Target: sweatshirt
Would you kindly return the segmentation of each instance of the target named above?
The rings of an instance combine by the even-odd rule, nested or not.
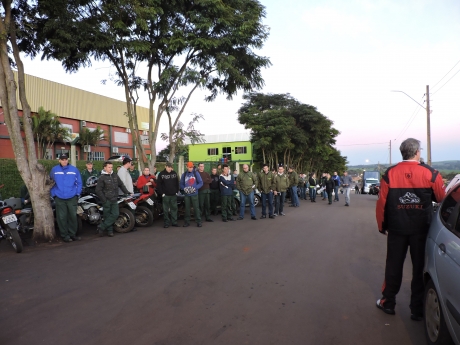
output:
[[[193,196],[198,195],[198,190],[203,186],[203,182],[199,173],[194,170],[191,172],[188,171],[184,172],[181,178],[180,183],[180,188],[184,191],[186,196]]]
[[[124,166],[122,166],[117,173],[119,178],[120,178],[127,190],[131,193],[133,193],[134,192],[133,183],[131,176],[128,171]]]
[[[201,172],[198,171],[199,174],[203,182],[203,184],[201,188],[200,187],[199,192],[202,192],[210,189],[210,184],[212,181],[211,176],[206,172],[205,171]]]
[[[159,173],[157,179],[157,190],[159,195],[174,196],[179,192],[179,181],[177,173],[173,169],[169,174],[165,168],[164,170]]]

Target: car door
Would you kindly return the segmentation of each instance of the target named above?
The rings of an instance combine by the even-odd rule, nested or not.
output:
[[[445,313],[450,327],[458,341],[460,340],[460,216],[460,184],[447,196],[442,205],[440,211],[440,217],[442,222],[439,223],[442,227],[435,241],[437,246],[435,254],[435,266],[439,284],[440,294],[442,296]]]

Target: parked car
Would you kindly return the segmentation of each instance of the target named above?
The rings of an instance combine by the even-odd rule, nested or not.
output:
[[[120,155],[116,155],[109,157],[108,161],[113,162],[117,162],[121,163],[124,159],[125,158],[132,158],[127,154],[118,154]]]
[[[450,191],[440,205],[438,211],[434,213],[426,244],[426,249],[424,273],[425,290],[424,303],[425,332],[428,344],[455,344],[460,345],[460,230],[460,180],[454,185],[450,186]]]

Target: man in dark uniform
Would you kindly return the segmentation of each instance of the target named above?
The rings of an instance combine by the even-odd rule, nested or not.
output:
[[[200,210],[205,216],[206,222],[214,222],[210,217],[211,212],[210,201],[210,197],[211,193],[210,189],[210,185],[212,181],[211,177],[208,173],[204,171],[204,163],[198,163],[198,172],[200,175],[203,182],[202,187],[198,190],[199,204]]]
[[[211,190],[210,200],[211,214],[216,215],[217,215],[217,206],[219,202],[220,198],[220,190],[219,175],[216,168],[212,169],[211,177],[210,192]]]
[[[86,164],[86,169],[84,169],[81,173],[83,188],[87,188],[86,189],[87,192],[94,193],[95,191],[95,187],[87,187],[87,181],[89,177],[94,176],[98,177],[100,173],[100,172],[95,169],[93,169],[93,162],[91,161],[87,161]]]
[[[410,304],[412,320],[419,321],[423,320],[423,297],[424,291],[423,274],[426,239],[433,213],[432,201],[441,202],[445,195],[444,185],[441,176],[438,171],[425,164],[420,164],[420,141],[410,138],[401,143],[400,150],[404,161],[388,169],[383,176],[380,183],[380,195],[376,207],[376,218],[379,232],[387,236],[387,252],[385,274],[385,278],[382,288],[382,297],[377,302],[377,307],[389,315],[395,315],[396,296],[400,289],[402,278],[404,261],[409,247],[413,269],[411,288],[411,300]]]

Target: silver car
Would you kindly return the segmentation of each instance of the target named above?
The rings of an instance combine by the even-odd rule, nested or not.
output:
[[[460,182],[451,187],[446,197],[437,210],[433,215],[433,220],[428,235],[426,247],[424,277],[425,285],[424,308],[425,331],[428,344],[455,344],[460,345],[460,216]]]

